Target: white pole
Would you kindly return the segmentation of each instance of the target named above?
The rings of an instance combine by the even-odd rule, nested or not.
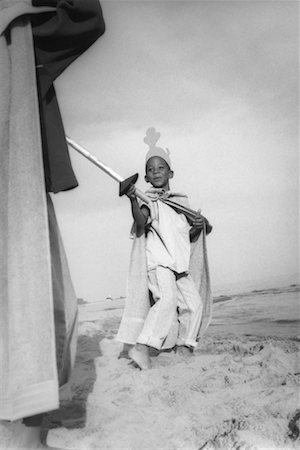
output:
[[[111,177],[120,183],[124,181],[125,181],[125,179],[114,171],[109,167],[105,164],[97,159],[96,157],[91,154],[84,148],[73,140],[66,136],[66,140],[69,145],[79,153],[82,155],[94,164]],[[150,204],[150,199],[141,191],[137,188],[135,188],[135,195],[145,202]]]
[[[114,179],[119,182],[125,181],[124,180],[124,178],[119,175],[106,165],[90,153],[84,148],[73,140],[66,136],[67,143],[74,149],[106,173]]]

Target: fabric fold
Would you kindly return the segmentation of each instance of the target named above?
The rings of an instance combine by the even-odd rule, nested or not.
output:
[[[59,386],[68,381],[76,349],[76,326],[77,300],[72,284],[52,204],[45,191],[43,162],[32,33],[28,16],[22,16],[14,19],[13,25],[0,35],[0,138],[1,142],[0,163],[0,420],[15,420],[55,409],[59,407]],[[1,20],[8,11],[6,3],[0,2]],[[56,327],[53,319],[59,315],[60,319]]]
[[[0,419],[12,420],[56,408],[58,404],[58,377],[57,377],[51,265],[47,205],[45,192],[39,120],[31,26],[27,18],[21,16],[11,29],[9,35],[1,35],[1,73],[3,77],[0,82],[1,96],[1,193],[1,271],[1,310],[0,327],[1,331],[0,350],[1,367],[0,372]]]

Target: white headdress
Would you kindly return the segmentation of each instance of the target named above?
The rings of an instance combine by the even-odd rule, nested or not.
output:
[[[166,161],[170,169],[171,167],[170,153],[169,149],[165,149],[165,150],[161,148],[156,146],[156,144],[160,137],[160,133],[155,130],[155,128],[151,127],[146,132],[146,136],[144,137],[144,141],[149,147],[149,149],[146,155],[146,164],[149,159],[155,156],[156,156],[160,157]]]

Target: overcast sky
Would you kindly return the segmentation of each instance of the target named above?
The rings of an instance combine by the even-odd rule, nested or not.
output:
[[[298,177],[299,171],[298,148],[298,1],[161,1],[107,1],[101,3],[106,24],[106,33],[57,80],[56,87],[67,134],[124,177],[139,172],[138,187],[144,190],[147,186],[144,181],[144,161],[147,148],[143,141],[146,129],[153,126],[162,134],[158,145],[170,148],[175,175],[170,188],[189,194],[191,206],[202,211],[215,228],[208,238],[209,263],[214,292],[239,285],[247,287],[251,281],[253,286],[280,282],[299,272],[298,248],[299,202]],[[77,295],[89,301],[100,300],[110,295],[116,297],[125,293],[128,262],[131,245],[129,234],[131,223],[130,203],[126,197],[118,198],[118,184],[71,149],[73,164],[80,186],[72,191],[53,196]]]

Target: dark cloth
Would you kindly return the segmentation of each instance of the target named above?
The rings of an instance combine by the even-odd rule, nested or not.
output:
[[[55,193],[76,187],[78,183],[72,168],[65,136],[65,133],[53,83],[56,78],[79,56],[93,44],[105,32],[105,25],[99,0],[32,0],[32,6],[55,6],[57,11],[32,15],[31,19],[35,51],[36,64],[42,140],[46,190]]]
[[[43,413],[41,414],[39,414],[25,418],[22,421],[23,424],[28,427],[41,427],[44,419],[45,414]]]

